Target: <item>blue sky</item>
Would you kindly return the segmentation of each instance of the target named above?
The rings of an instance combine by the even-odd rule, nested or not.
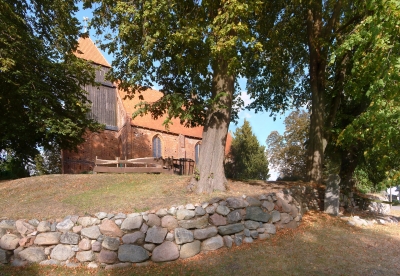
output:
[[[253,131],[261,145],[267,146],[265,142],[268,136],[271,132],[275,130],[282,134],[283,134],[284,130],[284,126],[283,122],[285,117],[291,112],[289,111],[281,115],[277,114],[275,122],[269,115],[269,113],[264,112],[260,112],[256,113],[253,111],[246,110],[242,110],[239,114],[239,119],[237,124],[231,123],[230,126],[229,131],[234,132],[236,128],[242,126],[245,118],[249,122],[251,126]],[[83,24],[83,17],[88,17],[89,21],[92,16],[92,10],[84,10],[80,7],[79,11],[76,15],[77,19]],[[244,78],[238,81],[242,91],[241,96],[245,104],[250,102],[250,98],[247,94],[245,90],[246,83]],[[113,57],[106,52],[100,50],[108,62],[111,64]],[[93,30],[89,30],[89,34],[92,40],[95,42],[101,38],[96,36]],[[277,173],[270,169],[271,178],[269,179],[276,180]]]

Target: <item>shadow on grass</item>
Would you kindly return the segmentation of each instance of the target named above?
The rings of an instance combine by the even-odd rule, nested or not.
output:
[[[360,228],[349,226],[342,220],[320,213],[313,213],[305,216],[302,225],[295,230],[281,230],[271,239],[228,249],[223,249],[198,255],[190,259],[176,261],[171,263],[153,264],[125,269],[107,270],[102,269],[90,270],[84,268],[70,269],[59,267],[42,267],[37,265],[21,269],[8,267],[0,267],[0,275],[110,275],[114,276],[135,275],[397,275],[400,271],[400,263],[398,257],[400,253],[400,233],[398,223],[387,226],[378,225],[366,228]]]

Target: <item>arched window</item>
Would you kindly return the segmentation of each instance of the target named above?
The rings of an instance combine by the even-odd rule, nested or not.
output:
[[[162,157],[161,144],[161,140],[159,136],[155,136],[153,139],[152,144],[153,153],[153,157],[160,158],[158,157]]]
[[[200,143],[197,143],[195,146],[195,163],[198,164],[200,155]]]

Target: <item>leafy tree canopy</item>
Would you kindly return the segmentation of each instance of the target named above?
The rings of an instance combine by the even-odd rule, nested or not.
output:
[[[13,154],[20,159],[31,160],[38,152],[37,147],[47,148],[51,143],[57,143],[62,148],[71,149],[82,141],[82,135],[88,127],[93,130],[99,126],[86,117],[89,108],[83,86],[94,81],[94,69],[84,61],[75,57],[73,52],[76,48],[80,25],[74,15],[77,10],[77,0],[56,0],[52,1],[36,0],[0,0],[0,130],[0,149],[12,150]]]
[[[309,121],[309,113],[303,110],[297,110],[292,112],[286,117],[284,122],[285,126],[285,131],[283,135],[281,135],[276,131],[271,132],[266,141],[268,158],[269,162],[274,169],[278,170],[280,174],[279,178],[290,179],[300,179],[304,180],[307,176],[306,165],[307,156],[306,155],[306,144],[308,139]]]
[[[265,152],[265,147],[260,145],[255,135],[253,134],[252,129],[248,121],[244,120],[242,127],[238,127],[235,132],[232,142],[230,151],[226,165],[226,172],[228,177],[235,179],[239,179],[243,180],[248,179],[256,179],[267,180],[269,177],[268,161]]]

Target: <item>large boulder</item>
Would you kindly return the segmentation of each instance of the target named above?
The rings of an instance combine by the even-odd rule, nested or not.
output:
[[[38,234],[34,242],[35,244],[40,245],[54,245],[59,243],[61,234],[60,232],[46,232]]]
[[[44,251],[43,248],[37,247],[31,247],[27,248],[18,253],[18,256],[23,260],[27,260],[28,262],[35,263],[39,263],[47,259],[47,256]]]
[[[130,262],[135,263],[142,262],[148,259],[149,257],[149,253],[143,247],[135,245],[129,244],[124,244],[119,247],[118,252],[118,259],[122,262]]]
[[[51,252],[50,257],[53,259],[60,261],[65,261],[69,259],[75,255],[75,253],[72,249],[71,247],[72,246],[59,244],[55,246]]]
[[[199,253],[200,253],[201,246],[201,242],[197,240],[194,241],[190,243],[187,243],[182,245],[180,251],[180,258],[185,259],[183,258],[188,258],[196,255]]]
[[[263,211],[260,207],[255,206],[251,206],[246,208],[246,214],[245,218],[246,220],[250,220],[262,222],[267,222],[270,220],[271,216],[271,215]]]
[[[217,236],[204,240],[201,245],[201,250],[204,251],[209,251],[218,249],[224,246],[224,241],[222,237],[218,235]]]
[[[21,239],[17,236],[13,234],[5,234],[0,240],[0,248],[7,250],[12,250],[16,249],[19,245],[19,240]]]
[[[153,250],[151,260],[154,262],[163,262],[172,261],[178,259],[180,255],[179,254],[179,250],[176,244],[172,242],[168,241],[166,241],[162,243],[162,244],[158,246]]]

